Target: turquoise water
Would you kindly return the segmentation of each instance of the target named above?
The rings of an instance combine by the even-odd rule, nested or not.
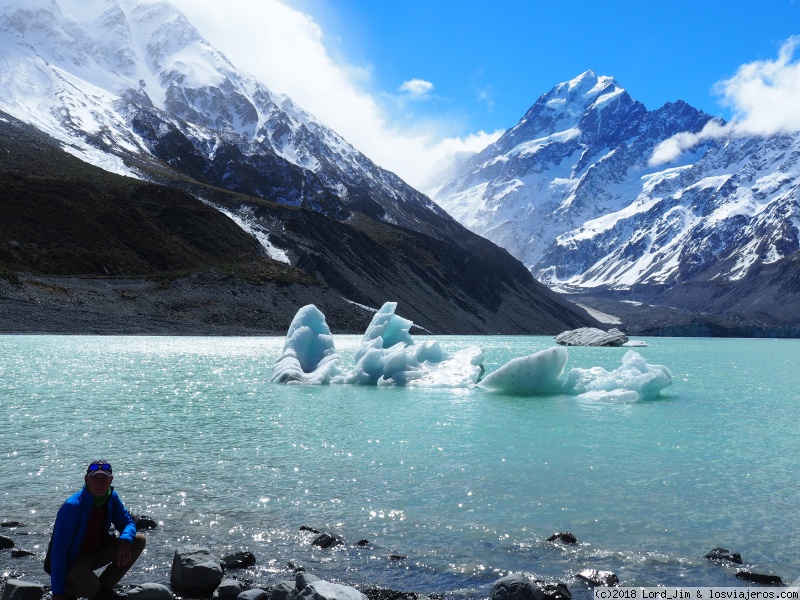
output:
[[[0,574],[47,582],[39,567],[59,503],[80,486],[86,463],[99,456],[113,462],[116,487],[131,511],[156,518],[160,527],[148,533],[148,550],[123,583],[168,582],[174,548],[185,543],[202,544],[223,555],[243,548],[256,554],[259,565],[237,575],[264,586],[291,576],[290,562],[333,581],[360,585],[375,584],[398,590],[486,598],[494,580],[512,570],[550,582],[565,581],[576,598],[590,598],[590,590],[574,577],[583,568],[614,570],[624,585],[743,585],[732,569],[702,559],[716,545],[741,553],[750,570],[780,575],[788,585],[800,576],[800,435],[800,341],[652,338],[639,352],[648,362],[668,366],[675,381],[657,400],[620,404],[563,396],[525,398],[497,395],[477,389],[413,389],[342,386],[304,387],[269,384],[270,368],[283,347],[283,338],[0,336],[0,521],[24,521],[24,528],[0,531],[37,556],[17,560],[0,551]],[[489,372],[511,359],[551,347],[551,337],[436,337],[448,351],[480,344]],[[618,367],[626,348],[571,348],[567,367]],[[315,548],[302,524],[343,536],[347,546],[330,551]],[[361,337],[336,335],[335,342],[347,367]],[[580,541],[575,547],[554,546],[544,540],[556,531],[571,531]]]

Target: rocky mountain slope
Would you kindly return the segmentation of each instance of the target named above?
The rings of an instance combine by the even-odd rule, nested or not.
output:
[[[388,300],[398,301],[400,312],[431,333],[555,333],[593,320],[582,311],[534,281],[527,270],[504,251],[473,235],[479,245],[471,255],[454,243],[361,216],[342,222],[308,209],[290,207],[200,184],[186,178],[170,187],[110,173],[67,154],[54,139],[0,111],[0,327],[5,332],[211,334],[284,334],[299,307],[314,303],[325,313],[334,333],[362,333],[378,307]],[[252,213],[247,227],[209,203]]]
[[[612,79],[589,71],[541,96],[516,126],[466,164],[458,176],[441,187],[434,199],[472,230],[500,244],[525,263],[538,279],[556,289],[583,296],[663,306],[659,331],[666,332],[675,308],[690,314],[679,331],[694,319],[710,325],[703,330],[729,333],[795,331],[800,323],[799,310],[784,311],[786,304],[797,308],[800,296],[787,287],[774,295],[761,293],[768,273],[782,273],[791,281],[797,281],[798,230],[800,226],[800,134],[708,139],[671,162],[656,165],[651,159],[658,144],[679,133],[698,133],[712,118],[682,102],[669,103],[652,112],[633,99]],[[639,321],[634,313],[628,316],[629,325]]]
[[[237,70],[223,55],[208,44],[182,13],[164,0],[6,0],[0,28],[0,108],[67,143],[70,151],[102,168],[141,177],[143,167],[158,167],[162,162],[198,181],[289,205],[306,207],[341,220],[355,212],[436,236],[450,227],[449,218],[436,204],[369,160],[339,136],[284,96],[271,92],[264,84]]]
[[[0,234],[5,330],[65,330],[283,333],[298,307],[314,301],[330,317],[332,328],[359,333],[384,301],[398,301],[401,313],[433,333],[553,333],[592,320],[583,310],[563,300],[533,279],[525,268],[505,251],[465,229],[432,201],[376,165],[308,113],[236,68],[206,41],[178,10],[164,0],[5,0],[0,20],[0,117],[4,215]]]

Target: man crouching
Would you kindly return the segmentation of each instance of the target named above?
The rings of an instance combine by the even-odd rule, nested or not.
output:
[[[111,465],[107,461],[97,460],[89,464],[84,478],[85,484],[83,489],[69,497],[59,509],[45,563],[45,571],[51,575],[51,589],[54,600],[66,600],[70,597],[82,597],[94,600],[116,600],[123,597],[112,589],[127,572],[143,551],[146,543],[145,536],[137,532],[135,522],[124,506],[111,484],[113,478]],[[109,532],[112,524],[119,533],[118,537]],[[106,567],[98,578],[93,571]]]

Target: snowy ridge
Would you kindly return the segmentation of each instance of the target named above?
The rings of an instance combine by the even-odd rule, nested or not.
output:
[[[134,162],[148,156],[166,162],[185,173],[234,190],[294,205],[303,205],[338,218],[347,218],[350,205],[388,221],[419,229],[417,213],[450,219],[437,205],[367,159],[342,138],[292,102],[291,98],[271,92],[264,84],[237,70],[223,54],[211,46],[176,7],[163,0],[4,0],[0,17],[0,109],[37,127],[65,143],[77,156],[104,168],[114,164],[114,171],[137,176]]]
[[[628,289],[637,285],[668,286],[697,277],[735,281],[745,277],[755,265],[772,263],[797,251],[800,219],[800,132],[790,135],[709,140],[671,163],[658,166],[648,164],[656,144],[680,132],[697,132],[712,118],[680,101],[651,112],[634,100],[612,79],[589,71],[572,80],[561,84],[539,98],[518,124],[470,161],[456,178],[442,186],[434,199],[466,226],[509,250],[527,266],[536,277],[557,290]]]

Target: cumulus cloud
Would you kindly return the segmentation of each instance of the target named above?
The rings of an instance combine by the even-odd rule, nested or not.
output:
[[[795,57],[795,53],[800,44],[800,36],[795,36],[783,43],[776,60],[752,62],[741,66],[733,77],[719,82],[714,87],[715,92],[722,97],[721,104],[732,109],[734,118],[725,127],[716,122],[709,122],[699,134],[681,133],[661,143],[655,150],[650,160],[651,166],[673,161],[684,151],[706,140],[728,136],[767,135],[800,131],[800,62]]]
[[[434,85],[430,82],[419,79],[414,79],[407,81],[405,80],[397,90],[406,94],[413,99],[421,99],[427,97],[434,88]]]
[[[479,149],[480,143],[493,141],[498,135],[481,133],[463,138],[452,136],[453,127],[447,122],[393,123],[379,101],[385,94],[370,91],[372,65],[353,65],[333,55],[321,27],[312,17],[277,0],[171,0],[210,42],[224,53],[237,68],[253,75],[273,92],[285,94],[336,132],[377,164],[395,173],[422,192],[428,190],[436,173],[452,159],[447,152],[471,152]],[[400,90],[410,97],[422,98],[433,90],[433,83],[414,79],[404,83]]]

